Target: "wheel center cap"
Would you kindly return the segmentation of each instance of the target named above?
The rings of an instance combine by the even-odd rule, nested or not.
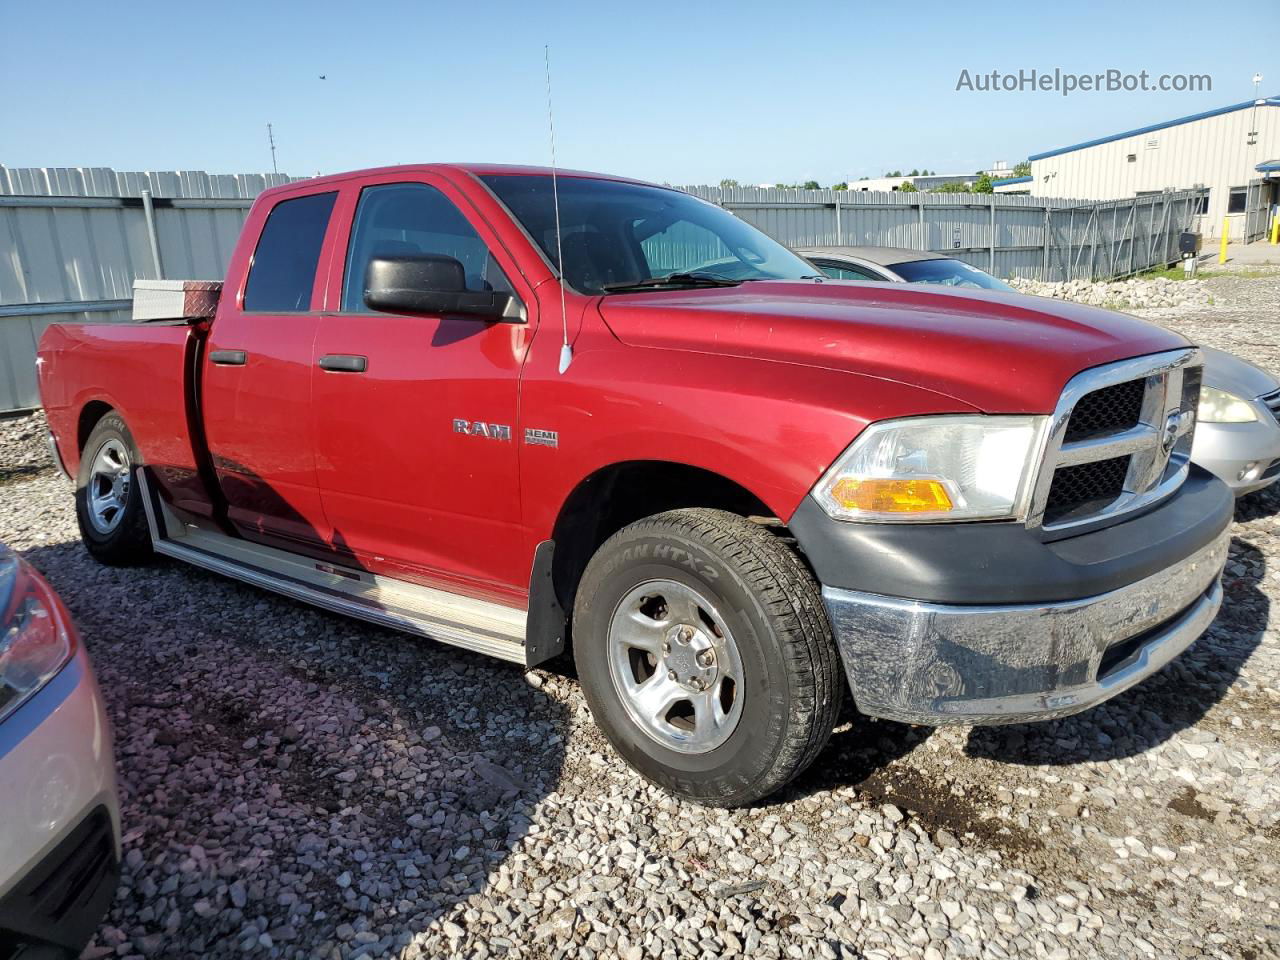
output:
[[[715,648],[711,639],[701,630],[684,625],[678,625],[671,630],[663,646],[662,668],[667,671],[668,678],[686,688],[696,692],[708,689],[714,684],[718,674],[718,666]]]

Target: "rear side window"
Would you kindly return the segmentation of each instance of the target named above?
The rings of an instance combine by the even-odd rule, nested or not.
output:
[[[880,281],[885,278],[850,264],[821,260],[813,260],[812,262],[821,269],[824,274],[834,279],[860,281]]]
[[[309,310],[319,256],[329,219],[336,197],[336,193],[323,193],[282,201],[271,210],[257,245],[248,277],[243,310],[251,312],[293,312]]]
[[[363,300],[365,275],[370,260],[378,256],[434,254],[453,257],[463,265],[467,290],[513,292],[505,275],[476,231],[452,202],[436,188],[422,183],[402,183],[367,187],[362,192],[351,232],[343,294],[343,311],[364,313],[367,309]]]

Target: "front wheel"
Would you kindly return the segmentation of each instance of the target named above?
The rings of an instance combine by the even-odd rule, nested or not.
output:
[[[643,776],[674,794],[709,806],[741,806],[773,794],[811,763],[826,743],[835,722],[844,690],[837,653],[816,583],[795,553],[768,530],[737,515],[710,509],[682,509],[650,517],[624,528],[603,544],[586,568],[574,609],[574,655],[585,696],[597,723],[620,754]]]

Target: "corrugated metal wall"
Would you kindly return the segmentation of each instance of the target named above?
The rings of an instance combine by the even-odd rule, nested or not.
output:
[[[133,280],[158,276],[151,250],[142,198],[143,190],[151,192],[161,266],[166,277],[220,280],[253,197],[267,187],[292,181],[287,175],[211,175],[201,172],[119,172],[104,168],[0,168],[0,411],[34,406],[38,403],[34,366],[35,346],[46,325],[53,322],[107,322],[128,320]]]
[[[111,322],[128,320],[134,278],[221,279],[252,198],[264,188],[293,180],[284,175],[215,176],[200,172],[118,172],[104,168],[0,169],[0,412],[38,405],[34,365],[36,342],[50,322]],[[874,244],[944,251],[997,275],[1048,278],[1116,276],[1176,258],[1176,236],[1185,226],[1195,203],[1191,194],[1154,196],[1102,204],[1022,196],[782,190],[749,188],[686,187],[688,192],[719,204],[788,245]],[[142,197],[144,189],[154,197],[154,218],[161,272],[153,259]]]
[[[1190,225],[1201,191],[1159,194],[1100,203],[1016,195],[947,194],[705,187],[682,187],[686,192],[721,205],[791,247],[831,245],[882,245],[945,252],[998,276],[1051,280],[1112,278],[1177,259],[1177,235]]]

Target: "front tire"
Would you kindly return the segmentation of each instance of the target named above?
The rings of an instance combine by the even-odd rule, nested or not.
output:
[[[576,596],[573,625],[575,660],[585,696],[594,718],[614,747],[641,775],[675,795],[706,805],[732,807],[751,803],[774,793],[809,765],[828,741],[844,695],[837,652],[817,585],[794,551],[763,527],[731,513],[707,509],[681,509],[646,518],[621,530],[602,545],[588,565]]]
[[[76,483],[76,513],[82,539],[89,553],[100,562],[109,565],[135,565],[149,560],[153,552],[140,489],[134,474],[141,460],[128,427],[118,414],[111,412],[102,417],[95,426],[82,452]]]

